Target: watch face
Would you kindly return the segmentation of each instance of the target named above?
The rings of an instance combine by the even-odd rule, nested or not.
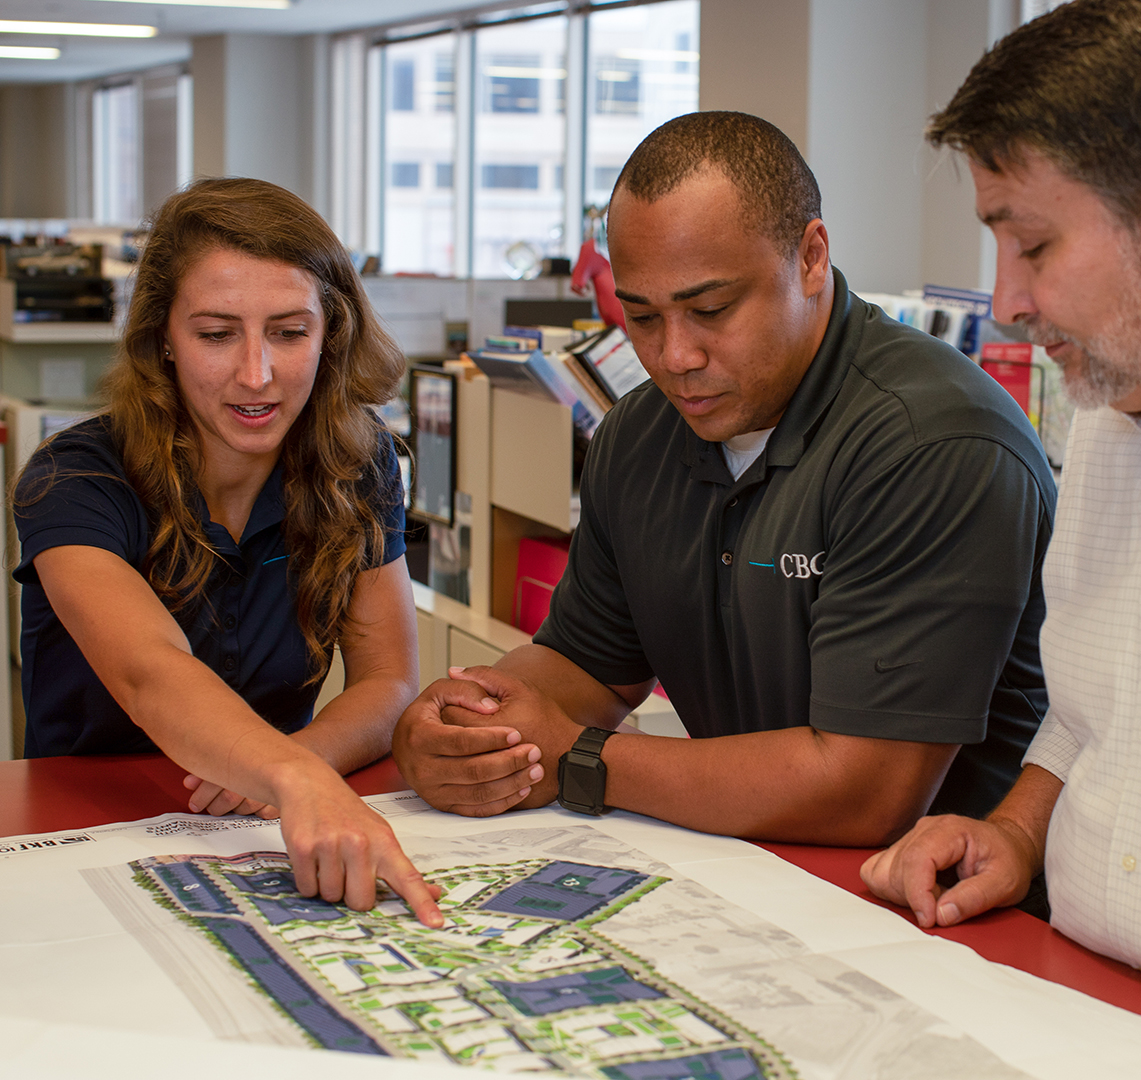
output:
[[[571,751],[559,761],[559,802],[566,808],[585,813],[599,814],[603,811],[606,773],[605,765],[598,758],[580,756]]]
[[[584,772],[587,777],[593,778],[593,772],[588,772],[580,767],[569,765],[564,769],[564,782],[562,786],[562,793],[565,800],[571,803],[591,807],[595,806],[595,793],[591,789],[597,785],[590,785],[590,788],[581,783]]]

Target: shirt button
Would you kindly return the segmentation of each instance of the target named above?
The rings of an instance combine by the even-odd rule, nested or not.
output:
[[[1125,855],[1122,859],[1122,866],[1126,872],[1132,872],[1136,869],[1137,861],[1135,857],[1131,855]]]
[[[236,659],[231,655],[229,655],[224,658],[223,667],[226,672],[232,672],[236,667]]]
[[[731,551],[726,551],[722,553],[721,558],[722,563],[727,566],[731,565],[733,560],[733,555]]]
[[[739,500],[738,497],[733,497],[728,501],[727,506],[730,508],[735,507],[738,503]]]
[[[237,620],[233,614],[228,614],[224,620],[224,626],[227,630],[231,630],[235,627]]]

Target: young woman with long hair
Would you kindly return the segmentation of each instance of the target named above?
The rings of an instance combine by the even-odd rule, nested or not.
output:
[[[157,747],[188,770],[191,810],[279,815],[300,891],[362,908],[373,905],[377,876],[385,877],[425,922],[440,922],[432,891],[407,861],[387,826],[340,778],[388,752],[394,723],[418,690],[415,616],[404,552],[401,484],[393,442],[372,408],[396,393],[404,358],[378,324],[345,249],[322,219],[299,198],[273,184],[247,179],[202,180],[168,199],[156,216],[140,260],[120,353],[107,378],[108,408],[45,443],[25,469],[13,498],[23,555],[14,576],[24,585],[22,644],[27,756],[145,751]],[[313,707],[336,643],[345,659],[346,689],[313,718]]]

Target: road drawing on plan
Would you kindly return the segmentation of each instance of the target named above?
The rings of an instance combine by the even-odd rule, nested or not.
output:
[[[604,1080],[806,1080],[827,1076],[967,1075],[998,1080],[1023,1076],[978,1044],[868,977],[832,958],[811,953],[798,939],[596,829],[569,827],[486,834],[457,841],[411,839],[409,855],[442,890],[443,928],[423,927],[391,893],[365,914],[299,894],[284,852],[150,856],[122,866],[83,871],[97,893],[185,991],[219,1036],[525,1072],[558,1072]]]

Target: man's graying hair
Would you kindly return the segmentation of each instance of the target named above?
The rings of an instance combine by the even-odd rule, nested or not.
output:
[[[768,235],[789,258],[795,253],[808,223],[820,215],[820,195],[816,180],[793,142],[775,126],[755,116],[738,112],[708,111],[679,116],[651,132],[630,156],[616,182],[615,191],[624,190],[642,201],[653,202],[671,192],[705,166],[719,169],[736,186],[746,223]]]
[[[1023,164],[1026,151],[1038,152],[1070,178],[1090,185],[1128,228],[1141,226],[1141,0],[1072,0],[1012,32],[981,58],[946,108],[930,119],[927,138],[935,146],[945,145],[964,152],[981,166],[995,172]]]

